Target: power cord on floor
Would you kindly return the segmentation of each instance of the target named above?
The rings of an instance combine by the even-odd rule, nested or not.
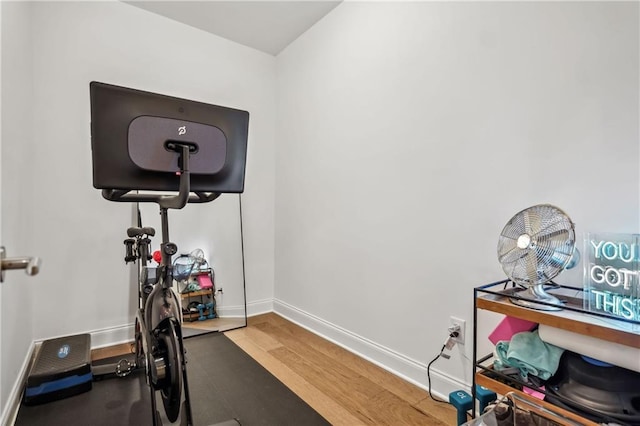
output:
[[[450,404],[450,402],[443,400],[438,399],[434,397],[431,390],[431,386],[430,369],[431,365],[437,361],[441,357],[447,359],[451,357],[443,352],[446,349],[451,349],[455,344],[454,340],[458,335],[458,331],[452,331],[447,338],[447,339],[440,350],[439,354],[432,360],[431,360],[427,366],[428,390],[429,396],[433,401],[441,403]]]
[[[444,354],[444,350],[446,346],[447,345],[443,345],[441,349],[439,354],[432,360],[431,360],[427,366],[428,389],[428,392],[431,399],[437,402],[449,404],[449,402],[435,398],[432,394],[431,387],[430,369],[431,365],[444,355],[445,356],[449,356]]]

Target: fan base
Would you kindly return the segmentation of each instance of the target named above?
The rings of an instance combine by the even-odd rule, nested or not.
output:
[[[543,285],[539,284],[539,285],[530,286],[524,291],[520,292],[517,294],[519,298],[510,298],[510,301],[514,304],[537,310],[554,311],[562,310],[563,302],[558,298],[547,293],[544,289]]]

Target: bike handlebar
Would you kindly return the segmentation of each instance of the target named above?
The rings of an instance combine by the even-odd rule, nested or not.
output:
[[[188,203],[203,203],[213,201],[222,194],[215,192],[195,192],[191,193],[190,188],[189,155],[189,146],[185,144],[175,145],[175,150],[180,149],[179,156],[179,162],[181,166],[181,171],[176,173],[180,177],[178,194],[174,195],[148,194],[130,194],[132,190],[106,189],[102,189],[102,196],[109,201],[126,202],[153,202],[159,204],[161,208],[170,209],[181,209]]]
[[[178,197],[179,195],[174,196],[151,194],[130,194],[130,190],[103,189],[102,192],[103,197],[109,201],[124,202],[155,202],[166,208],[182,208],[170,206],[166,207],[161,204],[172,198]],[[188,195],[186,203],[203,203],[212,201],[219,197],[222,193],[208,192],[195,192]]]

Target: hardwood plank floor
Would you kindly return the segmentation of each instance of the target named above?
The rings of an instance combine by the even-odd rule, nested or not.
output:
[[[334,425],[456,425],[456,411],[450,405],[435,402],[430,399],[427,392],[389,373],[383,369],[308,331],[273,313],[248,318],[248,327],[225,332],[227,336]]]

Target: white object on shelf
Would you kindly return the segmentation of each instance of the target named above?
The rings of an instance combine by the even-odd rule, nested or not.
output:
[[[542,340],[546,342],[576,353],[583,355],[627,369],[640,372],[640,349],[612,342],[606,342],[600,339],[545,325],[540,323],[539,330],[539,335]]]

